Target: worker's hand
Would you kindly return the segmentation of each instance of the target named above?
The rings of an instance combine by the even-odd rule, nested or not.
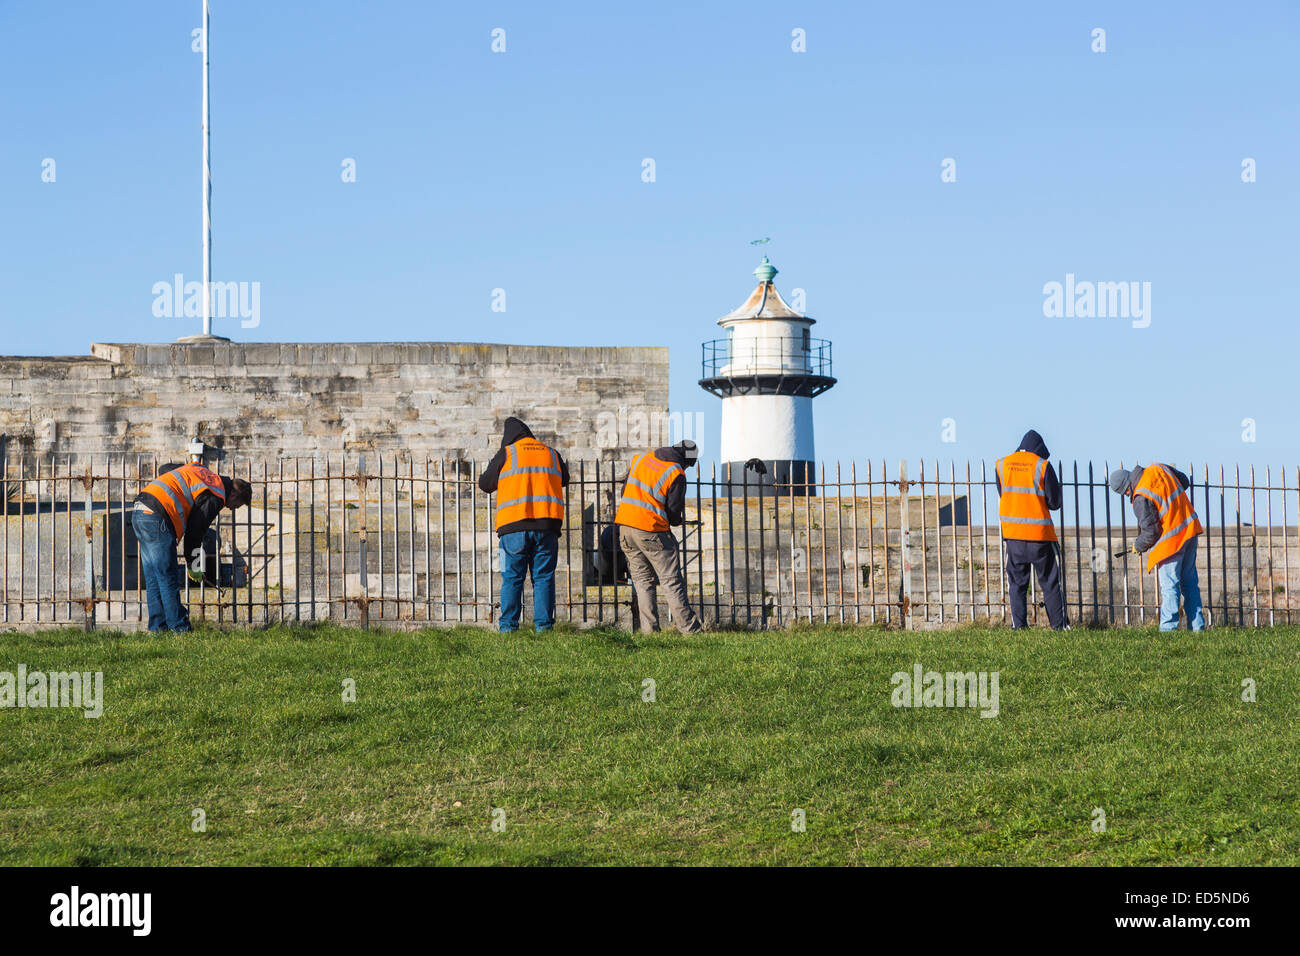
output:
[[[204,581],[204,572],[191,567],[187,569],[187,576],[192,583],[198,584]]]

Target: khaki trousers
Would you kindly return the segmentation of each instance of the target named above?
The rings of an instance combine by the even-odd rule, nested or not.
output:
[[[663,585],[675,625],[684,633],[695,633],[703,628],[689,601],[684,578],[678,556],[678,545],[672,532],[649,532],[621,525],[618,528],[620,548],[625,556],[637,598],[641,630],[649,633],[659,629],[656,585]]]

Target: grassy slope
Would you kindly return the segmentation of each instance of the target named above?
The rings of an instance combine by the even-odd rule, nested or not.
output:
[[[850,628],[640,638],[609,632],[501,636],[469,629],[408,634],[287,628],[251,633],[200,632],[185,639],[70,632],[0,635],[0,669],[103,669],[107,712],[97,721],[66,711],[0,710],[0,864],[446,863],[554,863],[1191,864],[1300,863],[1299,628],[1157,637],[1153,631],[1013,632],[978,628],[918,634]],[[1002,715],[982,720],[974,710],[894,709],[889,676],[918,662],[934,670],[999,670]],[[1245,676],[1258,681],[1258,703],[1240,701]],[[807,833],[790,832],[791,810],[807,811]],[[207,833],[190,832],[192,808],[207,812]],[[340,700],[344,677],[357,680],[358,702]],[[1108,814],[1107,833],[1089,828],[1097,805]],[[489,828],[493,807],[507,810],[504,833]],[[640,700],[646,677],[657,681],[657,702]]]

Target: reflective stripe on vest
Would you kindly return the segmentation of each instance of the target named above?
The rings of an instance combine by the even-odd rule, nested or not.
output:
[[[496,523],[497,530],[519,521],[541,519],[564,520],[563,478],[558,453],[543,443],[532,438],[523,438],[507,446],[507,460],[498,476]]]
[[[1029,451],[1018,451],[997,461],[996,471],[1002,489],[999,501],[999,515],[1003,539],[1039,541],[1056,541],[1057,537],[1046,499],[1045,484],[1047,461]]]
[[[160,475],[143,490],[157,500],[169,517],[178,540],[182,539],[195,498],[202,493],[212,493],[224,501],[226,497],[224,486],[219,476],[203,466],[187,464]]]
[[[1174,556],[1193,538],[1203,532],[1203,528],[1189,498],[1170,469],[1165,465],[1154,463],[1145,468],[1132,497],[1142,496],[1154,503],[1159,512],[1161,536],[1147,553],[1147,571],[1153,571],[1158,564]]]
[[[647,452],[634,460],[620,498],[614,523],[651,532],[663,532],[670,527],[667,511],[667,493],[676,479],[684,475],[684,471],[680,465],[659,459],[651,452]]]

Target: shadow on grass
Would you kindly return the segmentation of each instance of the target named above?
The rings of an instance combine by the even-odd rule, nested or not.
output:
[[[630,652],[641,649],[641,645],[637,641],[635,635],[631,632],[613,628],[600,628],[585,632],[574,630],[575,635],[594,639],[603,644]]]
[[[178,863],[180,859],[179,855],[165,853],[154,848],[130,844],[116,845],[103,845],[95,844],[76,847],[63,865],[82,867],[128,866],[156,866]]]
[[[84,767],[97,767],[120,763],[131,760],[144,754],[145,748],[138,745],[130,745],[126,746],[107,746],[99,748],[81,759],[80,765]]]

